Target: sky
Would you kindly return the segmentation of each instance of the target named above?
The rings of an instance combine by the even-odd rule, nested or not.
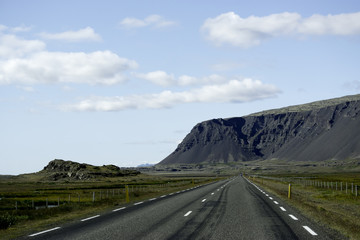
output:
[[[266,0],[176,1],[172,0],[90,1],[0,0],[0,174],[19,174],[40,171],[52,159],[61,159],[101,166],[111,164],[123,167],[132,167],[146,163],[158,163],[171,153],[197,123],[215,118],[238,117],[260,111],[360,93],[360,2],[356,0],[316,0],[270,1]]]

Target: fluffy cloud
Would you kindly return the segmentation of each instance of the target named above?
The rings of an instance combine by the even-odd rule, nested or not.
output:
[[[132,18],[127,18],[123,19],[120,23],[120,26],[127,28],[138,28],[151,26],[157,28],[161,28],[170,26],[175,24],[175,22],[166,20],[161,16],[159,15],[150,15],[144,19]]]
[[[99,84],[105,84],[109,85],[121,82],[126,79],[124,72],[128,70],[134,69],[138,66],[135,61],[120,57],[114,53],[107,51],[98,51],[89,53],[79,52],[52,52],[46,51],[46,46],[44,42],[37,40],[23,40],[14,35],[0,35],[0,84],[26,84],[49,83],[76,83]]]
[[[223,84],[207,85],[200,88],[179,92],[173,92],[168,90],[157,94],[139,95],[108,97],[94,97],[81,101],[78,103],[62,106],[62,109],[66,111],[119,111],[129,109],[139,109],[148,108],[155,109],[172,107],[178,104],[189,103],[216,103],[239,102],[245,102],[274,97],[281,91],[273,85],[265,84],[258,80],[248,79],[239,80],[235,79]]]
[[[72,42],[87,41],[100,41],[101,39],[100,35],[96,34],[94,30],[90,27],[86,27],[77,31],[69,31],[58,33],[41,33],[40,36],[45,39],[54,40],[60,40]]]
[[[125,80],[124,71],[136,68],[138,64],[134,61],[123,58],[109,51],[99,51],[90,53],[76,52],[72,53],[58,52],[51,52],[43,51],[33,54],[26,58],[15,58],[0,62],[0,84],[5,84],[20,83],[25,84],[48,83],[76,83],[99,84],[104,84],[109,85],[118,83]]]
[[[155,71],[144,74],[142,73],[134,73],[134,76],[151,82],[154,84],[165,87],[170,86],[182,86],[197,85],[201,85],[219,83],[223,83],[228,80],[224,77],[219,75],[214,74],[209,76],[200,78],[187,75],[182,75],[178,77],[175,77],[174,74],[169,74],[164,71]]]
[[[299,13],[290,13],[286,12],[278,14],[274,14],[262,17],[252,16],[246,18],[242,18],[233,12],[229,12],[220,15],[214,18],[207,19],[202,26],[202,30],[208,39],[218,45],[224,44],[229,44],[241,47],[250,47],[259,44],[266,39],[280,36],[297,35],[349,35],[360,34],[360,12],[356,13],[333,15],[314,15],[308,18],[303,18]]]
[[[20,32],[27,32],[31,30],[32,28],[31,26],[27,26],[23,25],[15,27],[11,27],[13,28],[3,25],[0,24],[0,31],[6,31],[15,33]]]
[[[144,79],[153,83],[157,85],[164,86],[164,87],[167,86],[174,85],[176,81],[176,80],[173,74],[169,74],[163,71],[154,71],[145,74],[139,73],[135,73],[134,75],[139,78]]]
[[[46,47],[45,43],[41,41],[37,40],[27,40],[21,39],[14,35],[7,34],[1,35],[0,33],[0,59],[6,58],[21,57],[28,54],[44,50]]]

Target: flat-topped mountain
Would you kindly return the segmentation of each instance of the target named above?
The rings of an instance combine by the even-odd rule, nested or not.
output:
[[[360,95],[353,95],[344,97],[305,104],[255,113],[247,116],[222,119],[214,119],[197,124],[172,153],[158,164],[162,165],[185,163],[223,163],[258,160],[277,159],[291,161],[323,161],[333,159],[339,160],[360,158]]]

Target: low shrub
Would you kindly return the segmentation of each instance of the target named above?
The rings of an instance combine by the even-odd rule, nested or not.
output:
[[[16,217],[12,215],[8,214],[10,213],[7,213],[0,215],[0,229],[6,229],[10,227],[10,226],[15,224],[16,220]]]

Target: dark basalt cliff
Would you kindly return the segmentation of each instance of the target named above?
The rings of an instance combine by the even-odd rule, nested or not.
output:
[[[226,163],[240,161],[249,161],[261,159],[270,159],[274,158],[291,161],[320,161],[334,159],[360,158],[360,95],[345,97],[267,111],[242,117],[223,119],[214,119],[197,124],[178,146],[175,151],[158,164],[162,165],[182,163]]]

